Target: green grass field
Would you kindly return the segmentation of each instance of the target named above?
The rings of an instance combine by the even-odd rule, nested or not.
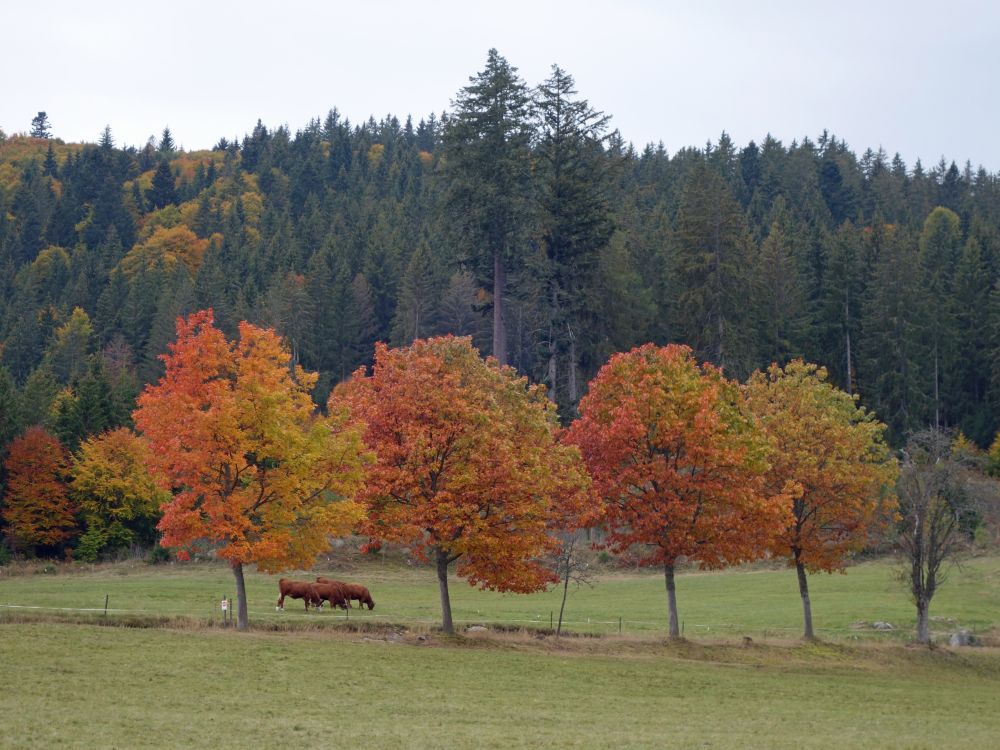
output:
[[[224,564],[150,565],[136,563],[110,566],[58,568],[71,574],[0,576],[0,610],[21,607],[102,609],[107,594],[110,610],[219,619],[219,599],[235,594],[231,571]],[[801,608],[794,571],[786,569],[750,569],[709,573],[691,572],[678,576],[678,604],[687,638],[748,635],[754,638],[797,637],[801,629]],[[867,637],[910,638],[916,612],[898,578],[898,567],[887,561],[852,566],[846,574],[813,575],[810,582],[814,619],[819,636],[828,639]],[[652,571],[635,574],[609,574],[599,577],[592,587],[571,587],[566,612],[567,628],[579,632],[616,634],[620,623],[624,634],[663,633],[667,627],[663,578]],[[432,569],[364,562],[351,564],[351,570],[324,568],[286,575],[310,581],[318,572],[363,583],[371,589],[377,605],[374,612],[351,610],[354,618],[429,627],[441,621],[437,586]],[[932,602],[933,628],[941,635],[962,627],[982,632],[1000,624],[1000,557],[979,557],[954,570]],[[479,591],[454,578],[450,586],[455,622],[549,627],[550,616],[557,616],[561,593],[558,588],[530,596]],[[327,611],[305,615],[301,601],[287,600],[285,613],[276,613],[277,577],[247,571],[247,585],[251,623],[340,621],[344,615]],[[885,635],[854,626],[860,622],[889,621],[898,629]]]
[[[139,563],[0,577],[0,641],[0,666],[9,686],[0,693],[0,748],[283,747],[293,743],[328,742],[368,748],[996,748],[1000,731],[1000,648],[926,650],[906,645],[914,615],[890,563],[853,566],[847,575],[813,577],[815,614],[822,642],[799,643],[799,605],[793,573],[783,569],[680,575],[677,588],[688,641],[666,642],[662,579],[656,575],[605,574],[592,589],[571,590],[567,616],[577,631],[614,633],[608,637],[555,639],[526,632],[491,632],[448,638],[431,630],[439,614],[433,572],[373,562],[331,572],[369,585],[378,604],[374,613],[352,611],[353,629],[329,612],[304,614],[300,601],[275,614],[276,582],[269,575],[249,574],[250,634],[206,626],[212,617],[218,625],[218,599],[234,587],[227,567],[213,564],[150,566]],[[931,607],[940,633],[960,626],[995,631],[1000,617],[1000,558],[978,558],[954,573]],[[516,596],[479,592],[456,580],[452,588],[457,620],[546,626],[559,593]],[[889,620],[901,629],[887,635],[850,627],[857,620]],[[624,619],[624,637],[617,637],[619,613]],[[741,646],[741,635],[752,635],[752,645]],[[108,594],[108,619],[99,612]]]
[[[687,644],[606,651],[548,650],[534,641],[461,639],[455,643],[432,635],[424,641],[347,638],[326,633],[135,629],[48,623],[0,624],[0,659],[9,685],[0,695],[2,748],[276,747],[323,743],[370,748],[995,748],[1000,732],[1000,656],[994,651],[953,653],[884,646],[709,647]]]

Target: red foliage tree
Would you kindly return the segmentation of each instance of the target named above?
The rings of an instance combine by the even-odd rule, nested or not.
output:
[[[432,557],[437,567],[444,631],[454,632],[448,588],[448,565],[459,560],[457,571],[473,585],[496,590],[523,592],[536,591],[557,578],[539,559],[558,546],[552,527],[588,513],[589,482],[577,450],[557,443],[558,424],[554,405],[544,397],[544,387],[534,386],[491,358],[484,361],[467,338],[444,337],[417,341],[407,348],[393,349],[377,344],[372,374],[359,370],[331,396],[330,409],[346,403],[352,414],[366,424],[365,442],[377,455],[359,495],[369,514],[361,529],[373,538],[413,545],[418,554]]]
[[[762,556],[774,534],[783,527],[785,513],[781,499],[766,496],[761,476],[766,468],[767,444],[744,409],[739,386],[725,379],[719,369],[707,364],[699,366],[687,346],[673,345],[660,348],[650,344],[616,355],[600,370],[580,404],[580,417],[569,427],[567,439],[581,448],[598,494],[604,499],[608,545],[618,553],[638,551],[640,563],[663,566],[666,582],[671,637],[679,637],[674,577],[676,563],[684,557],[710,569]]]
[[[56,438],[38,426],[33,426],[11,443],[5,464],[8,480],[2,514],[8,526],[8,532],[15,542],[30,546],[55,546],[68,540],[76,529],[75,510],[69,498],[65,480],[68,470],[68,455]]]

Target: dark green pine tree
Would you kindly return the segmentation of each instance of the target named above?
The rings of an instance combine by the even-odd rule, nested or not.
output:
[[[926,427],[933,419],[930,372],[926,365],[930,358],[927,343],[927,306],[934,302],[921,287],[921,273],[917,240],[903,229],[886,227],[881,238],[879,252],[863,306],[862,335],[858,366],[859,390],[863,401],[889,428],[890,442],[900,446],[911,431]]]
[[[927,333],[930,359],[927,364],[931,376],[934,414],[933,426],[937,429],[953,422],[952,411],[956,397],[955,371],[958,364],[958,341],[956,300],[953,293],[953,280],[961,249],[960,217],[948,208],[936,207],[925,220],[919,240],[922,289],[927,298]]]
[[[169,344],[176,340],[176,322],[178,317],[186,316],[194,311],[194,289],[193,284],[184,266],[179,264],[170,278],[165,283],[158,299],[138,371],[140,381],[146,383],[157,382],[164,374],[164,364],[160,357],[167,353]]]
[[[609,198],[613,177],[611,160],[603,152],[610,117],[593,109],[585,99],[578,99],[573,77],[554,64],[550,77],[536,88],[537,140],[535,151],[535,203],[538,241],[542,252],[543,305],[546,321],[545,343],[547,356],[545,377],[551,398],[560,404],[561,382],[566,384],[564,404],[571,412],[579,398],[579,363],[588,320],[585,307],[598,267],[600,249],[608,243],[614,229]]]
[[[47,148],[45,159],[43,165],[43,174],[48,177],[53,178],[58,178],[59,175],[58,164],[51,141],[50,141]]]
[[[856,361],[860,338],[861,311],[866,285],[866,279],[861,238],[856,228],[849,222],[844,222],[835,233],[828,234],[825,239],[827,266],[817,310],[817,331],[826,354],[824,363],[833,381],[850,394],[855,392]]]
[[[764,357],[756,363],[764,367],[772,360],[783,364],[793,358],[804,356],[803,348],[810,331],[809,298],[806,284],[795,256],[793,244],[782,221],[775,219],[755,258],[752,276],[753,309],[757,331],[756,348]]]
[[[5,454],[7,446],[21,431],[22,425],[20,399],[12,376],[6,367],[0,367],[0,462]]]
[[[493,337],[493,355],[502,363],[507,364],[507,324],[504,307],[508,275],[521,267],[526,250],[529,209],[530,181],[531,100],[527,86],[507,60],[491,48],[485,69],[470,79],[469,85],[462,89],[453,103],[454,110],[444,130],[445,168],[443,172],[448,217],[462,247],[466,248],[472,267],[481,283],[492,289]]]
[[[51,137],[51,125],[48,117],[46,111],[39,111],[35,117],[31,120],[31,129],[29,135],[34,138],[42,138],[47,139]]]
[[[71,397],[61,396],[57,399],[57,406],[52,429],[66,448],[74,452],[83,440],[90,436],[128,424],[130,419],[130,413],[136,393],[117,393],[108,371],[100,357],[96,356],[91,358],[86,374],[75,383]]]
[[[438,332],[441,302],[448,284],[447,267],[435,254],[430,237],[425,232],[411,256],[400,282],[400,288],[391,330],[391,343],[396,346],[408,346],[414,339],[427,337]]]
[[[990,296],[989,273],[977,240],[971,237],[965,244],[955,273],[953,297],[956,302],[955,315],[957,334],[955,349],[959,352],[955,372],[955,420],[963,433],[983,447],[988,446],[997,430],[997,407],[989,398],[990,373],[989,352],[989,300]]]
[[[378,337],[379,324],[371,287],[363,273],[357,273],[350,284],[350,301],[346,331],[346,359],[352,371],[359,366],[371,364],[374,352],[374,344]]]
[[[27,426],[43,424],[47,420],[51,406],[59,391],[59,384],[51,368],[44,364],[31,372],[26,379],[20,393],[21,416],[23,424]]]
[[[151,189],[146,193],[146,198],[153,208],[158,209],[176,202],[175,179],[168,160],[162,159],[159,163],[153,176]]]
[[[309,260],[305,275],[305,291],[308,297],[308,309],[311,314],[311,321],[306,328],[301,357],[303,365],[308,369],[319,372],[327,387],[317,394],[324,404],[329,387],[339,376],[338,351],[336,347],[339,334],[338,321],[336,278],[333,268],[335,253],[332,244],[327,244],[315,252]]]
[[[160,155],[168,158],[174,154],[175,148],[175,143],[170,130],[169,127],[165,127],[162,133],[157,149]]]
[[[743,211],[732,195],[727,184],[718,172],[701,163],[692,172],[684,189],[677,218],[670,268],[678,290],[673,301],[673,338],[692,346],[697,356],[725,369],[729,375],[743,377],[753,369],[755,361],[751,311],[747,303],[750,298],[751,241]]]
[[[438,312],[438,323],[437,328],[439,333],[460,336],[472,336],[473,346],[485,352],[490,342],[491,328],[487,319],[482,316],[481,311],[484,296],[481,288],[477,286],[471,273],[466,270],[456,270],[450,277],[443,294]]]

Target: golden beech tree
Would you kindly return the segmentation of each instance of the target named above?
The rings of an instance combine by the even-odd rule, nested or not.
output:
[[[767,443],[746,412],[739,386],[725,379],[720,370],[708,364],[698,365],[689,347],[678,345],[659,347],[650,344],[613,356],[595,377],[580,404],[580,417],[569,427],[567,439],[581,448],[597,493],[603,498],[608,545],[617,553],[638,552],[640,563],[664,566],[671,637],[680,637],[674,578],[676,563],[684,557],[710,569],[762,556],[773,537],[785,524],[784,499],[766,493],[762,476],[767,467]]]
[[[773,550],[796,568],[803,607],[805,638],[814,638],[807,572],[841,570],[847,553],[862,548],[872,532],[892,518],[895,504],[892,492],[898,469],[883,438],[886,427],[856,403],[857,399],[828,383],[825,369],[797,359],[782,368],[773,363],[766,372],[755,372],[744,386],[748,404],[772,443],[766,480],[771,492],[786,497],[791,518],[783,532],[775,538]]]
[[[239,605],[238,628],[248,627],[243,565],[252,563],[267,572],[311,565],[317,554],[328,548],[329,537],[347,534],[362,515],[360,506],[351,499],[361,479],[365,457],[359,427],[348,425],[345,413],[334,411],[327,417],[316,413],[309,395],[318,377],[290,365],[290,353],[275,332],[241,322],[238,341],[230,343],[214,325],[211,309],[177,321],[177,340],[163,358],[166,372],[158,384],[148,386],[139,398],[133,421],[151,446],[150,466],[165,488],[173,488],[173,498],[162,507],[162,545],[183,548],[178,554],[183,560],[190,546],[207,542],[218,546],[216,554],[229,561],[235,577]]]
[[[6,495],[2,508],[2,515],[8,526],[8,532],[16,542],[30,546],[55,546],[68,540],[76,528],[75,509],[69,499],[65,482],[68,466],[67,453],[57,439],[39,426],[33,426],[10,444],[5,464],[7,479]]]
[[[104,546],[127,546],[133,542],[137,531],[143,536],[149,535],[159,515],[160,505],[170,500],[170,494],[158,486],[148,470],[151,457],[146,441],[127,428],[121,428],[84,440],[72,462],[70,491],[88,527],[80,540],[78,554],[81,559],[94,559]]]
[[[436,563],[444,631],[454,633],[448,586],[448,565],[458,560],[457,573],[484,589],[521,592],[536,591],[557,578],[540,559],[558,546],[554,525],[580,523],[595,510],[589,500],[589,481],[577,449],[557,443],[558,425],[554,405],[544,396],[544,388],[530,385],[509,367],[502,367],[492,358],[484,361],[467,338],[447,337],[415,341],[410,347],[393,349],[377,344],[371,375],[362,368],[331,394],[330,410],[346,404],[353,417],[366,424],[365,441],[377,457],[358,496],[369,512],[361,528],[376,544],[384,540],[407,544]]]

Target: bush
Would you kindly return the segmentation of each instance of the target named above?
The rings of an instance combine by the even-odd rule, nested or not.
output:
[[[0,540],[0,567],[8,564],[11,562],[12,556],[10,551],[6,545],[5,541]]]
[[[99,554],[107,542],[107,534],[104,528],[96,524],[90,526],[84,534],[79,539],[76,554],[77,559],[86,562],[96,562]]]
[[[160,544],[155,544],[151,549],[147,557],[146,562],[149,564],[159,564],[171,561],[172,557],[169,549],[161,546]]]

